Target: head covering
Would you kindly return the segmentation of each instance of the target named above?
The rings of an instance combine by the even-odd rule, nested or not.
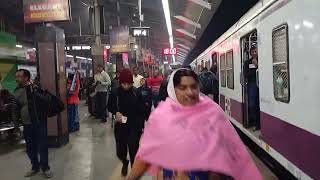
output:
[[[174,102],[179,103],[176,96],[174,84],[173,80],[175,75],[178,71],[185,70],[191,70],[186,68],[181,68],[179,69],[178,69],[173,72],[172,73],[169,78],[168,87],[167,85],[167,90],[169,98],[171,98]]]
[[[133,80],[133,75],[131,71],[129,70],[131,69],[125,69],[120,72],[119,82],[122,83],[131,83],[135,82]]]
[[[193,171],[206,171],[223,174],[232,177],[237,180],[246,180],[251,179],[258,180],[262,180],[260,173],[241,140],[229,121],[226,117],[223,110],[215,103],[207,97],[201,95],[199,103],[189,107],[176,103],[171,97],[175,95],[170,91],[171,98],[167,98],[165,102],[161,103],[152,113],[145,128],[140,144],[136,159],[143,161],[151,165],[148,172],[154,175],[158,172],[159,167],[176,171],[188,172]]]

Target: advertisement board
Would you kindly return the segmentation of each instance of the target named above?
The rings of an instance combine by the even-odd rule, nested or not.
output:
[[[70,15],[69,0],[23,0],[23,4],[24,18],[25,23],[45,22],[58,21],[70,20]]]
[[[111,53],[117,53],[128,52],[129,50],[129,27],[125,26],[118,26],[120,27],[115,27],[111,30],[110,35],[111,49]]]

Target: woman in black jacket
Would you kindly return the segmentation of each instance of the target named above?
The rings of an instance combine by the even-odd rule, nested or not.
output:
[[[108,108],[111,113],[116,115],[115,135],[116,143],[116,149],[118,158],[122,161],[123,165],[121,172],[123,176],[127,176],[129,162],[127,159],[127,154],[129,149],[130,161],[132,166],[139,146],[140,137],[144,126],[144,107],[142,98],[140,93],[137,89],[133,87],[133,75],[129,69],[124,69],[120,74],[119,80],[120,86],[117,90],[111,93],[110,98],[108,102]]]

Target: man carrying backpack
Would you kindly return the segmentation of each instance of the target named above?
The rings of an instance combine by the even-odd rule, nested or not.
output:
[[[200,87],[200,91],[204,94],[206,95],[213,94],[214,84],[216,80],[216,78],[215,74],[214,74],[205,67],[201,72],[200,76],[199,74]]]
[[[41,169],[45,178],[52,178],[52,173],[49,166],[48,159],[48,153],[47,130],[47,118],[50,113],[48,110],[50,107],[50,95],[40,88],[30,82],[30,71],[23,69],[21,69],[16,72],[16,81],[18,85],[14,93],[17,100],[18,105],[20,112],[20,116],[22,120],[23,124],[23,132],[26,143],[26,150],[32,166],[31,170],[26,173],[24,177],[30,177],[36,175]],[[41,157],[39,162],[38,154]]]

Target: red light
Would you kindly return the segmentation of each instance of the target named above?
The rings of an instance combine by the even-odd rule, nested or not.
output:
[[[104,62],[107,63],[108,61],[108,49],[104,48]]]

